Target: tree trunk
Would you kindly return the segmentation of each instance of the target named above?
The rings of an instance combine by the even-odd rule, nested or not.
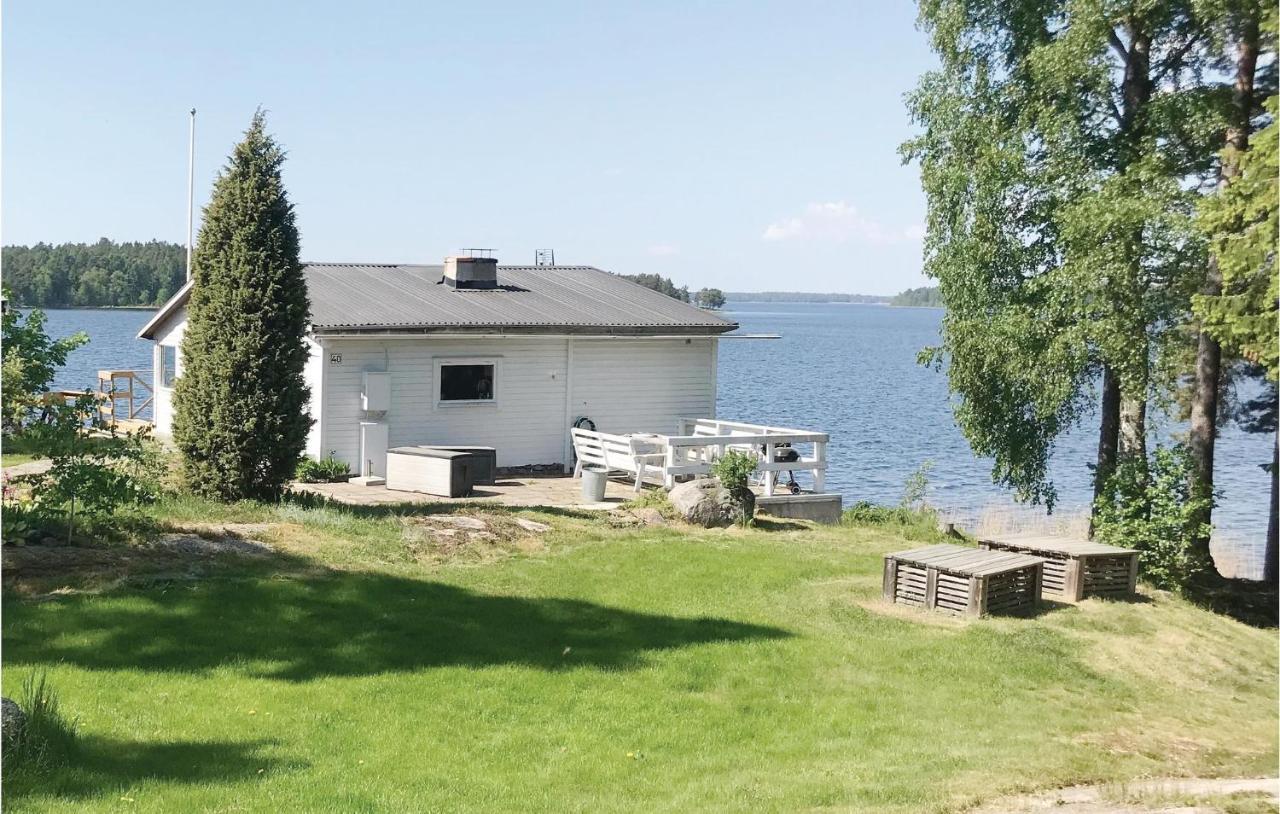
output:
[[[1092,514],[1096,517],[1098,500],[1115,468],[1117,457],[1120,417],[1120,390],[1119,377],[1110,366],[1104,366],[1103,370],[1100,430],[1094,478],[1094,506]],[[1091,538],[1093,531],[1093,517],[1091,517],[1089,533]]]
[[[1264,555],[1264,566],[1263,577],[1266,584],[1276,585],[1280,563],[1277,560],[1280,549],[1278,545],[1278,536],[1280,536],[1280,526],[1278,528],[1277,505],[1280,500],[1280,434],[1278,434],[1273,444],[1273,459],[1271,467],[1271,482],[1269,518]]]
[[[1146,448],[1145,425],[1147,405],[1146,396],[1146,387],[1135,387],[1135,392],[1122,394],[1120,403],[1119,436],[1119,458],[1124,459],[1132,458],[1142,461],[1146,461]]]
[[[1212,499],[1214,483],[1214,458],[1218,416],[1218,400],[1221,375],[1221,346],[1208,334],[1200,331],[1197,341],[1188,444],[1193,463],[1192,494]],[[1247,12],[1248,16],[1241,21],[1232,116],[1226,132],[1227,151],[1219,170],[1218,189],[1219,195],[1238,172],[1238,156],[1247,149],[1254,102],[1254,86],[1259,46],[1259,20]],[[1220,296],[1222,279],[1216,256],[1211,254],[1201,293],[1210,296]],[[1208,530],[1212,519],[1212,501],[1208,500],[1195,522]],[[1207,532],[1192,542],[1206,556],[1209,549],[1209,536]]]

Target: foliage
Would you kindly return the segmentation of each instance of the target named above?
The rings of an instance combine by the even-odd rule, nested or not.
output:
[[[916,288],[907,289],[894,296],[890,301],[889,305],[904,307],[926,307],[939,308],[945,306],[938,286],[924,286]]]
[[[692,300],[687,286],[677,287],[671,279],[655,274],[645,274],[633,275],[618,275],[623,278],[686,303]]]
[[[738,450],[729,449],[711,465],[712,473],[729,492],[738,510],[738,521],[741,526],[751,523],[754,512],[755,498],[749,487],[750,476],[758,469],[759,461],[755,455]]]
[[[720,289],[714,288],[703,288],[696,293],[695,300],[696,304],[703,308],[718,309],[724,306],[726,299],[724,293]]]
[[[1148,464],[1134,459],[1121,462],[1100,496],[1095,519],[1095,536],[1104,543],[1139,550],[1140,572],[1146,580],[1159,587],[1180,592],[1187,590],[1198,576],[1213,567],[1194,544],[1196,538],[1209,535],[1200,518],[1204,516],[1204,503],[1213,499],[1194,495],[1189,478],[1192,466],[1189,453],[1184,446],[1157,447]]]
[[[155,306],[163,303],[179,290],[185,281],[185,248],[178,244],[161,241],[117,243],[104,238],[93,244],[67,243],[54,246],[42,243],[30,246],[3,246],[2,257],[6,285],[13,290],[11,300],[26,305],[52,307]]]
[[[711,465],[712,472],[726,488],[732,489],[747,488],[751,475],[758,469],[758,459],[753,455],[739,450],[729,449]]]
[[[266,131],[264,114],[259,110],[215,182],[193,257],[193,279],[186,331],[182,343],[183,375],[176,380],[173,440],[182,455],[183,473],[189,487],[200,494],[230,500],[244,498],[277,499],[301,458],[310,422],[305,407],[309,394],[302,375],[308,352],[304,340],[309,308],[294,211],[282,183],[281,169],[286,153]]]
[[[17,703],[26,715],[24,726],[18,734],[5,733],[3,740],[3,765],[6,782],[11,774],[19,772],[46,772],[66,764],[75,753],[78,719],[68,719],[62,711],[58,692],[48,683],[46,671],[40,670],[29,674],[23,679]]]
[[[929,480],[929,473],[933,467],[933,461],[925,461],[907,477],[904,486],[904,491],[900,503],[901,507],[913,511],[920,511],[928,508],[927,501],[927,495]]]
[[[295,479],[305,483],[320,483],[344,481],[350,477],[349,467],[345,462],[337,459],[332,452],[326,458],[319,460],[304,458],[299,462],[295,474]]]
[[[668,493],[664,490],[648,490],[644,491],[622,504],[623,509],[656,509],[664,518],[675,519],[680,515],[669,500]]]
[[[1277,96],[1272,96],[1265,107],[1274,120],[1251,139],[1247,151],[1236,157],[1238,172],[1220,194],[1206,197],[1201,204],[1199,225],[1208,237],[1222,275],[1222,293],[1216,296],[1199,294],[1193,298],[1193,308],[1204,329],[1222,345],[1224,352],[1236,354],[1262,366],[1271,382],[1280,378],[1280,351],[1276,343],[1277,309],[1280,299],[1280,275],[1276,267],[1277,237],[1280,226],[1280,175],[1277,164],[1280,125],[1274,119],[1277,113]]]
[[[932,468],[932,461],[925,461],[905,481],[903,494],[898,506],[884,506],[865,501],[858,501],[842,513],[841,522],[850,525],[888,526],[894,527],[908,539],[917,540],[931,540],[940,539],[937,512],[927,504],[928,474]]]
[[[64,534],[69,541],[81,529],[120,519],[117,515],[125,507],[144,505],[155,500],[160,491],[161,462],[157,446],[150,442],[145,432],[124,435],[92,436],[87,434],[82,422],[85,415],[97,405],[94,397],[87,393],[75,401],[51,407],[48,422],[33,427],[28,433],[52,462],[45,472],[24,477],[32,488],[20,496],[7,493],[15,489],[7,482],[6,513],[13,512],[12,522],[5,522],[5,543],[17,543],[45,534]]]
[[[32,310],[23,315],[16,306],[3,313],[0,343],[3,347],[3,371],[0,383],[0,419],[6,434],[18,432],[31,421],[42,401],[42,394],[49,389],[57,369],[65,364],[68,353],[90,341],[83,331],[62,339],[51,339],[44,331],[45,315],[41,310]],[[5,297],[12,301],[12,294],[6,288]],[[6,267],[6,279],[10,271]]]
[[[923,132],[902,147],[905,157],[919,162],[929,208],[925,246],[926,272],[937,280],[947,309],[941,346],[922,353],[922,362],[946,368],[952,392],[959,396],[956,419],[976,453],[993,459],[993,478],[1023,499],[1052,506],[1057,498],[1048,468],[1056,439],[1093,409],[1098,373],[1112,398],[1104,399],[1098,458],[1109,467],[1116,454],[1143,456],[1152,361],[1182,339],[1176,328],[1205,265],[1204,245],[1192,223],[1196,198],[1214,175],[1212,154],[1225,124],[1224,77],[1209,70],[1219,60],[1200,16],[1184,4],[1080,4],[1061,1],[928,0],[921,4],[921,26],[930,36],[942,67],[924,75],[908,103]]]

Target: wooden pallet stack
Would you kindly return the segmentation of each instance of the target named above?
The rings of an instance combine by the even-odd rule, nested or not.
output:
[[[986,550],[1026,554],[1043,558],[1045,562],[1042,592],[1045,597],[1073,602],[1090,597],[1118,598],[1132,595],[1136,590],[1138,552],[1085,540],[1039,536],[1017,536],[979,540],[980,547]]]
[[[1033,611],[1039,600],[1044,559],[1031,555],[984,550],[949,544],[941,544],[885,555],[883,591],[886,601],[961,615],[981,616],[994,613],[1020,613]]]

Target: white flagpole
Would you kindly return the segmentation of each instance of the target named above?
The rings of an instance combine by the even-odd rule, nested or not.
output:
[[[192,273],[192,247],[194,188],[194,159],[195,137],[195,121],[196,111],[193,107],[190,112],[189,168],[187,228],[186,259],[186,277],[190,282]]]

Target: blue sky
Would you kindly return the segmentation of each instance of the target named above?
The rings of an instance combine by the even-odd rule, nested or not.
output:
[[[213,178],[258,104],[269,110],[269,127],[290,152],[284,176],[297,210],[305,260],[434,263],[461,246],[493,247],[505,263],[531,263],[536,249],[552,248],[559,262],[590,264],[622,273],[657,272],[694,287],[891,293],[920,283],[920,235],[925,209],[916,168],[901,166],[896,147],[911,133],[902,98],[932,61],[910,3],[367,3],[59,3],[13,0],[3,7],[3,242],[186,239],[187,109],[197,107],[196,207],[205,203]]]

